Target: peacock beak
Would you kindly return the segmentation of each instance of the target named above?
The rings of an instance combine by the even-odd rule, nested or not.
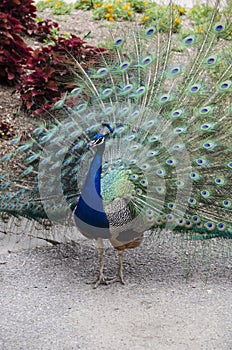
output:
[[[91,141],[87,143],[87,146],[86,144],[87,149],[89,149],[93,147],[95,143],[92,139]]]

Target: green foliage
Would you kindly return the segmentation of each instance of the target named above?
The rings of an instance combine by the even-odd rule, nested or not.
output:
[[[223,14],[226,20],[227,24],[226,33],[225,31],[224,36],[223,38],[230,41],[231,39],[232,41],[232,25],[231,21],[232,9],[232,0],[229,0],[227,7],[224,9]]]
[[[85,11],[90,10],[92,9],[94,4],[98,2],[97,1],[85,0],[77,0],[74,4],[74,8],[79,10],[83,10]]]
[[[191,21],[194,28],[194,32],[200,34],[204,34],[210,28],[214,29],[217,24],[221,24],[226,27],[221,33],[217,33],[218,38],[222,38],[226,40],[232,40],[232,24],[229,19],[230,15],[230,11],[232,11],[232,2],[228,4],[227,8],[222,11],[215,12],[214,8],[206,5],[201,5],[197,4],[187,12],[187,16]],[[231,5],[231,10],[229,9]],[[213,22],[212,20],[213,17]]]
[[[130,21],[134,19],[135,13],[134,9],[131,2],[127,2],[124,0],[115,0],[110,3],[106,2],[99,3],[95,3],[93,7],[94,7],[93,11],[93,18],[96,19],[105,19],[112,22],[114,21],[121,20],[128,20]]]
[[[214,10],[212,7],[205,5],[201,5],[197,4],[197,5],[190,9],[187,14],[188,17],[192,22],[194,26],[194,31],[200,33],[200,34],[206,31],[209,27],[210,23]],[[216,20],[220,21],[222,15],[218,14],[216,18]]]
[[[229,0],[227,6],[228,7],[226,7],[224,12],[225,16],[228,15],[228,16],[232,14],[232,0]]]
[[[214,11],[214,8],[206,5],[202,5],[196,4],[194,7],[189,10],[187,14],[190,19],[194,21],[196,25],[203,25],[205,22],[209,22],[211,18]],[[219,14],[218,20],[220,20],[220,16]]]
[[[63,0],[43,0],[38,2],[36,6],[39,11],[42,11],[47,8],[50,8],[53,14],[60,15],[70,13],[72,9],[85,10],[91,10],[93,18],[97,20],[104,19],[111,22],[124,20],[125,21],[133,21],[138,13],[140,15],[138,19],[140,23],[146,26],[151,25],[155,27],[158,32],[165,33],[169,32],[170,28],[170,14],[172,17],[172,29],[174,33],[185,32],[192,33],[203,34],[212,26],[218,22],[223,21],[227,26],[226,31],[221,32],[218,36],[226,40],[232,40],[232,25],[229,20],[229,16],[232,9],[232,0],[230,1],[225,9],[216,13],[213,23],[212,22],[212,17],[214,14],[214,8],[207,5],[201,5],[197,4],[189,10],[177,4],[172,4],[172,14],[171,14],[169,5],[161,5],[156,3],[151,0],[133,0],[129,1],[123,0],[78,0],[73,4],[68,4]],[[188,25],[188,31],[183,24],[187,20],[189,20]]]
[[[145,11],[147,6],[149,5],[150,1],[138,0],[132,0],[131,3],[132,6],[135,12],[140,13],[146,12]]]
[[[148,2],[143,17],[140,18],[140,22],[141,22],[147,25],[147,24],[151,24],[156,27],[156,28],[159,32],[163,32],[165,33],[169,31],[170,25],[170,7],[167,5],[159,5],[155,3]],[[175,5],[173,5],[172,12],[172,26],[173,32],[179,32],[181,28],[181,16],[185,14],[186,10],[183,8],[179,6]]]
[[[63,0],[41,0],[36,4],[37,10],[43,12],[45,9],[50,8],[52,13],[56,15],[59,15],[70,14],[73,8],[73,4],[69,4],[67,3]]]

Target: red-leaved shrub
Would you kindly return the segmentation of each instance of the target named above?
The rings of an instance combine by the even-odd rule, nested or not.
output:
[[[36,28],[36,24],[35,20],[36,16],[36,8],[34,4],[33,5],[33,0],[1,0],[0,3],[0,12],[2,12],[8,14],[17,19],[21,23],[23,27],[23,31],[27,32],[29,35],[33,34],[34,29]]]
[[[50,109],[62,96],[64,92],[69,91],[76,86],[76,77],[75,73],[78,69],[76,61],[84,68],[95,67],[98,65],[102,57],[102,53],[107,50],[104,48],[100,48],[88,45],[81,39],[73,34],[70,38],[58,37],[58,39],[50,38],[55,43],[47,46],[36,49],[29,60],[26,68],[32,72],[23,76],[19,85],[18,86],[18,91],[20,92],[25,108],[28,112],[32,112],[34,116],[39,115]]]
[[[42,20],[38,22],[37,26],[33,34],[37,36],[39,41],[42,42],[49,37],[50,34],[51,36],[52,31],[55,30],[59,31],[59,26],[57,22],[50,19],[45,19],[47,20]]]
[[[7,122],[1,121],[0,122],[0,139],[8,139],[14,136],[15,135],[14,132],[13,126]]]
[[[24,70],[23,68],[31,54],[32,49],[30,49],[19,35],[24,28],[17,19],[8,14],[0,12],[0,80],[5,83],[12,84],[18,81],[20,77]]]

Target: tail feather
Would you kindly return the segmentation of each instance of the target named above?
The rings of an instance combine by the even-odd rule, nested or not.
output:
[[[87,147],[88,143],[94,135],[104,129],[104,123],[109,124],[114,130],[107,143],[107,149],[104,155],[103,174],[103,196],[109,201],[120,196],[127,196],[135,211],[143,215],[146,228],[164,227],[193,234],[199,233],[204,237],[222,236],[232,237],[231,211],[232,207],[231,181],[232,157],[232,110],[231,103],[232,81],[232,47],[231,42],[220,39],[228,24],[224,18],[221,22],[217,22],[217,14],[222,2],[216,1],[209,26],[204,35],[190,34],[183,38],[173,32],[171,19],[168,35],[162,34],[153,27],[143,29],[136,27],[134,33],[116,38],[112,36],[114,54],[110,59],[102,53],[102,65],[96,69],[86,70],[76,61],[76,88],[53,107],[53,123],[49,126],[41,125],[30,134],[28,140],[23,142],[19,138],[11,142],[13,150],[2,158],[4,169],[2,177],[0,211],[15,216],[22,216],[42,222],[48,219],[55,223],[70,223],[70,213],[73,209],[81,190],[92,156]],[[128,181],[120,181],[121,177],[114,182],[112,168],[116,170],[129,181],[130,186],[124,189]]]

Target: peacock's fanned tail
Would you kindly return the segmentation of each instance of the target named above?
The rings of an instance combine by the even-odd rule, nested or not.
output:
[[[232,89],[232,48],[231,41],[224,41],[223,36],[231,22],[231,18],[222,18],[221,22],[217,22],[218,6],[224,5],[216,1],[210,24],[204,34],[192,34],[182,38],[173,32],[171,22],[168,36],[151,27],[145,29],[136,27],[131,35],[126,34],[116,38],[112,36],[113,58],[106,57],[102,54],[102,66],[97,69],[84,70],[76,61],[76,88],[56,104],[50,113],[53,121],[49,126],[44,124],[34,130],[26,141],[22,142],[19,137],[12,141],[12,151],[2,157],[3,172],[1,176],[0,197],[0,210],[4,218],[6,214],[11,216],[28,218],[44,223],[48,221],[54,224],[72,224],[71,215],[78,198],[93,155],[86,146],[93,136],[103,130],[113,129],[107,138],[102,169],[102,195],[106,208],[117,198],[126,198],[129,207],[135,218],[139,216],[142,220],[145,229],[161,227],[173,230],[182,231],[200,238],[223,237],[232,238]]]

